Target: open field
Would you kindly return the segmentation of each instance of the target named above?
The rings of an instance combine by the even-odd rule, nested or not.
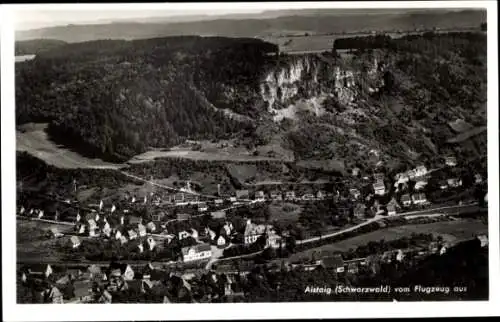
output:
[[[249,153],[248,154],[238,153],[234,153],[223,151],[204,152],[200,151],[195,151],[188,149],[176,149],[178,150],[164,151],[149,151],[134,157],[127,162],[132,163],[139,163],[151,161],[157,158],[183,158],[195,160],[222,161],[232,161],[239,162],[256,161],[279,160],[280,159],[263,156],[254,156]]]
[[[272,221],[276,220],[277,222],[286,223],[295,223],[297,222],[302,211],[302,206],[290,203],[283,203],[277,202],[270,205],[270,214],[271,212],[270,220]]]
[[[117,169],[123,167],[124,165],[106,162],[99,159],[93,159],[85,157],[75,152],[58,145],[49,139],[47,134],[45,131],[47,124],[26,124],[16,131],[16,151],[25,151],[34,156],[50,164],[60,168],[98,168],[102,169],[106,168],[113,169]]]
[[[344,252],[350,249],[355,249],[359,246],[365,245],[371,241],[379,241],[383,239],[387,241],[398,239],[405,236],[409,236],[413,233],[432,233],[436,236],[441,235],[444,240],[452,243],[457,241],[464,240],[471,238],[478,234],[488,234],[488,226],[479,220],[467,220],[462,220],[425,224],[409,225],[389,228],[379,230],[330,244],[300,252],[294,254],[288,259],[292,262],[305,258],[310,259],[313,252]]]

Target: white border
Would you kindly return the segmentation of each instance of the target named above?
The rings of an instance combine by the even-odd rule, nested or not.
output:
[[[346,303],[281,303],[249,304],[196,304],[180,304],[164,306],[153,304],[134,304],[106,306],[102,305],[64,305],[56,307],[49,305],[17,305],[15,295],[15,170],[14,87],[14,44],[13,19],[16,11],[28,10],[93,10],[97,9],[102,10],[182,10],[186,12],[205,10],[212,13],[221,9],[228,10],[242,7],[265,10],[313,8],[466,8],[487,8],[488,12],[488,160],[489,195],[499,196],[498,175],[498,92],[497,1],[439,1],[421,2],[386,2],[284,3],[194,3],[148,4],[68,4],[48,5],[2,5],[0,18],[1,30],[2,83],[1,112],[2,128],[2,254],[3,313],[5,321],[50,321],[107,320],[113,321],[126,320],[186,320],[209,319],[316,318],[347,318],[404,317],[485,316],[497,315],[500,311],[499,274],[499,215],[498,198],[490,198],[489,222],[490,254],[490,300],[484,302]]]

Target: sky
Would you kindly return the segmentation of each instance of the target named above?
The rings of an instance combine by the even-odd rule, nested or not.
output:
[[[114,10],[31,10],[22,10],[16,11],[14,20],[16,30],[23,30],[47,27],[71,24],[107,23],[113,21],[127,19],[135,19],[155,17],[164,17],[194,15],[217,15],[247,13],[257,13],[263,11],[254,9],[219,9],[216,11],[196,10],[175,9],[169,10],[132,10],[128,9]]]

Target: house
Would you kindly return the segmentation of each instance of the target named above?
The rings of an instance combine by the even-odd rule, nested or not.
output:
[[[100,267],[94,264],[90,266],[89,266],[87,270],[88,272],[88,279],[92,281],[97,281],[106,280],[107,278],[105,272],[102,271]]]
[[[89,231],[96,230],[98,227],[96,221],[94,219],[90,219],[87,221],[89,226]]]
[[[284,247],[284,241],[282,237],[277,234],[276,233],[275,231],[271,231],[267,236],[266,242],[266,246],[271,247],[277,249],[282,247],[283,245]]]
[[[52,229],[51,227],[51,232],[53,237],[56,238],[58,238],[63,236],[65,235],[61,233],[57,227],[53,227]]]
[[[225,211],[214,211],[216,212],[211,212],[211,217],[214,219],[221,219],[226,218],[226,214]]]
[[[108,269],[110,273],[108,275],[113,278],[120,277],[124,280],[127,281],[133,280],[135,274],[131,266],[127,264],[123,263],[111,263]]]
[[[324,200],[322,199],[326,198],[326,193],[323,191],[319,190],[316,194],[316,198],[319,200]]]
[[[351,176],[358,177],[360,174],[360,169],[358,167],[354,167],[356,168],[353,168],[351,174],[353,175]]]
[[[155,232],[156,230],[156,225],[155,223],[151,221],[152,222],[149,222],[146,226],[147,230],[149,230],[151,232]]]
[[[406,207],[411,205],[412,203],[412,202],[411,198],[409,194],[406,194],[401,197],[401,204],[402,202],[403,206],[407,206]]]
[[[183,247],[181,251],[182,253],[182,257],[184,262],[189,262],[197,260],[201,260],[209,258],[212,256],[212,253],[210,245],[206,244],[198,244],[196,245],[187,247]]]
[[[157,222],[159,222],[163,220],[163,219],[166,215],[166,213],[164,212],[158,212],[154,214],[151,217],[152,221]]]
[[[72,244],[72,248],[78,248],[81,244],[80,239],[76,236],[72,236],[70,239],[70,240]]]
[[[251,199],[249,197],[249,191],[245,189],[246,190],[236,190],[236,198],[239,200],[243,199],[247,200]]]
[[[302,200],[306,201],[310,200],[314,200],[314,195],[310,193],[307,193],[302,196]]]
[[[139,237],[142,237],[146,236],[146,226],[143,226],[145,225],[139,223],[138,225],[138,229]]]
[[[354,208],[354,217],[358,218],[359,219],[364,219],[365,217],[366,207],[364,204],[360,203],[358,203]]]
[[[418,165],[414,171],[416,179],[417,178],[420,177],[422,177],[428,174],[428,171],[425,165]]]
[[[191,229],[191,237],[195,239],[198,239],[199,237],[198,231],[196,229],[192,228]]]
[[[216,242],[218,247],[224,247],[226,244],[226,239],[223,237],[225,236],[219,235],[219,237],[218,237]]]
[[[223,205],[223,199],[218,199],[214,200],[214,202],[215,206],[219,206]]]
[[[216,233],[208,227],[205,228],[205,234],[211,239],[209,240],[214,240],[216,237]]]
[[[208,208],[207,204],[203,202],[204,203],[200,203],[198,206],[198,211],[200,212],[204,212],[208,210]]]
[[[385,174],[383,173],[374,173],[374,175],[373,176],[375,181],[383,181],[385,178]]]
[[[177,193],[173,195],[172,199],[173,203],[177,204],[185,202],[184,201],[185,197],[184,193]]]
[[[199,201],[199,195],[191,193],[189,193],[184,195],[184,202],[187,203],[195,203]]]
[[[224,226],[223,227],[223,228],[225,232],[226,236],[230,236],[232,232],[233,228],[233,227],[232,223],[230,223],[226,222]]]
[[[336,273],[341,273],[345,271],[344,262],[341,256],[342,255],[335,255],[333,256],[329,256],[324,258],[320,261],[320,265],[327,269],[333,269]]]
[[[177,219],[178,221],[189,220],[191,217],[191,215],[186,213],[178,213],[177,215]]]
[[[481,243],[481,247],[485,247],[488,246],[489,242],[488,241],[488,236],[486,235],[478,235],[477,238]]]
[[[428,202],[424,193],[417,193],[412,196],[413,202],[414,204],[419,205],[427,204]]]
[[[103,226],[102,230],[106,237],[107,235],[108,239],[111,235],[112,230],[111,229],[110,224],[107,222],[105,222]]]
[[[180,231],[178,234],[178,239],[181,240],[191,236],[191,234],[189,232],[185,231]]]
[[[43,276],[47,278],[53,274],[52,266],[48,265],[38,264],[33,264],[35,265],[31,265],[24,269],[27,274],[30,275]]]
[[[115,238],[116,240],[120,240],[120,239],[122,236],[122,234],[120,230],[117,230],[115,234]]]
[[[237,202],[237,198],[235,197],[230,197],[229,200],[231,203],[236,203]]]
[[[156,246],[156,241],[152,238],[154,237],[149,236],[146,241],[146,242],[148,246],[150,251],[152,251]]]
[[[247,221],[245,230],[244,235],[244,241],[245,245],[253,244],[258,238],[264,234],[266,230],[266,226],[253,224],[249,218]]]
[[[132,230],[128,230],[128,232],[129,240],[133,240],[137,238],[138,237],[137,233],[134,230],[130,229]]]
[[[417,191],[423,190],[423,188],[427,185],[427,181],[425,180],[420,180],[416,182],[414,188]]]
[[[359,198],[361,194],[359,190],[355,188],[351,188],[349,191],[349,193],[352,199],[357,200]]]
[[[270,193],[270,199],[277,201],[281,201],[282,199],[282,193],[279,191],[274,191]]]
[[[258,201],[262,202],[265,201],[265,196],[264,191],[256,191],[255,194],[255,200]]]
[[[384,195],[385,193],[385,185],[383,181],[384,180],[378,180],[373,184],[373,188],[376,195]]]
[[[121,235],[119,239],[121,243],[121,245],[123,245],[128,242],[127,238],[125,236]]]
[[[462,186],[462,180],[457,178],[451,178],[447,180],[447,183],[449,187],[454,187],[454,188]]]
[[[457,165],[457,161],[455,157],[451,156],[447,156],[449,157],[445,157],[445,164],[450,167],[455,167]]]
[[[287,191],[285,194],[285,200],[295,200],[295,191]]]
[[[55,286],[52,286],[49,293],[48,298],[51,300],[52,304],[62,304],[64,303],[63,299],[63,295],[61,291]]]
[[[396,198],[392,198],[386,206],[387,210],[389,216],[394,215],[396,215],[397,211],[399,207],[399,205],[395,199]]]

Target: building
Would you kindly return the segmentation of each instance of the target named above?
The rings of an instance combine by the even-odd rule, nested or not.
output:
[[[63,295],[59,289],[55,286],[51,286],[53,287],[51,288],[48,296],[52,303],[53,304],[62,304],[64,303],[63,299]]]
[[[172,202],[176,204],[183,203],[184,201],[184,193],[179,192],[179,193],[174,194],[172,197]]]
[[[210,245],[206,244],[200,244],[196,245],[182,248],[182,254],[183,260],[184,262],[188,262],[210,258],[212,255],[212,253]]]
[[[454,188],[462,186],[462,180],[457,178],[449,178],[451,179],[447,179],[447,183],[449,187],[453,187]]]
[[[63,236],[65,235],[61,233],[57,227],[53,227],[52,229],[51,227],[51,232],[53,237],[56,238],[58,238]]]
[[[198,211],[200,212],[204,212],[208,210],[208,208],[207,204],[203,202],[204,203],[200,203],[198,206]]]
[[[427,185],[427,181],[425,180],[420,180],[416,182],[415,185],[414,189],[417,191],[423,190],[426,185]]]
[[[222,219],[226,218],[226,214],[225,211],[214,211],[216,212],[211,212],[211,217],[214,219]]]
[[[34,264],[32,265],[27,266],[29,267],[24,268],[25,273],[28,273],[25,275],[36,276],[42,276],[46,278],[47,278],[53,274],[53,272],[52,268],[49,264],[45,265],[41,264]]]
[[[222,247],[224,247],[226,244],[226,238],[225,240],[224,236],[220,235],[219,236],[216,241],[217,245],[217,246]]]
[[[147,231],[146,230],[146,226],[145,226],[142,224],[138,224],[138,233],[139,237],[142,237],[146,236]]]
[[[152,220],[152,221],[157,222],[161,222],[166,215],[166,213],[162,211],[158,212],[157,212],[151,216]]]
[[[416,205],[423,205],[428,203],[428,202],[424,193],[417,193],[412,196],[413,202]]]
[[[279,191],[274,191],[270,193],[270,199],[277,201],[281,201],[282,199],[282,193]]]
[[[419,165],[414,171],[416,179],[417,178],[422,177],[427,175],[428,173],[428,171],[425,165]]]
[[[295,200],[295,192],[293,191],[287,191],[285,194],[285,200],[291,201]]]
[[[191,236],[192,235],[188,232],[186,231],[182,231],[178,233],[178,237],[180,241],[181,240]]]
[[[406,207],[411,205],[412,203],[412,202],[411,198],[409,194],[406,194],[401,197],[401,204],[402,202],[403,206],[407,206]]]
[[[247,200],[251,199],[250,198],[249,195],[249,191],[245,189],[246,190],[236,190],[236,198],[240,200],[242,199]]]
[[[250,219],[248,219],[247,222],[244,234],[244,241],[245,245],[253,244],[256,240],[266,232],[266,226],[264,225],[257,225],[252,223]]]
[[[316,197],[318,200],[322,200],[326,198],[326,192],[325,192],[321,190],[320,190],[316,193]]]
[[[329,256],[324,258],[320,261],[320,265],[321,265],[326,269],[331,269],[338,273],[342,273],[345,271],[344,262],[341,255],[335,255],[333,256]]]
[[[134,279],[135,274],[131,266],[127,264],[123,263],[112,263],[109,267],[109,273],[110,279],[119,277],[126,281],[129,281]]]
[[[72,246],[72,248],[78,248],[81,244],[80,239],[76,236],[72,236],[70,239]]]
[[[364,219],[365,217],[366,210],[366,206],[364,204],[360,203],[358,203],[354,208],[354,217],[358,218],[359,219]]]
[[[253,198],[257,201],[258,201],[262,202],[265,201],[266,198],[265,197],[264,191],[256,191],[255,194],[255,198]]]
[[[447,156],[449,157],[445,157],[445,164],[450,167],[455,167],[457,165],[457,161],[455,157],[451,156]]]
[[[381,196],[385,194],[385,185],[383,181],[384,180],[378,180],[373,184],[373,188],[376,195],[381,195]]]
[[[302,196],[302,200],[306,201],[313,200],[315,199],[314,195],[310,193],[307,193]]]
[[[152,238],[151,236],[147,238],[146,242],[148,246],[150,251],[154,250],[154,249],[156,246],[156,242],[153,238],[153,236]]]
[[[392,198],[386,206],[387,210],[389,216],[394,215],[396,215],[398,208],[399,210],[399,205],[395,199],[396,198]]]
[[[386,178],[385,177],[384,173],[374,173],[374,175],[373,176],[375,181],[382,181]]]
[[[215,207],[216,206],[222,206],[223,204],[223,199],[218,199],[214,200]]]
[[[128,231],[129,240],[133,240],[137,238],[138,237],[137,233],[133,230],[132,229]]]
[[[155,232],[157,228],[155,223],[152,221],[150,222],[146,225],[146,228],[151,232]]]
[[[178,221],[189,220],[191,217],[191,215],[187,213],[178,213],[177,215],[177,219]]]
[[[358,199],[361,195],[360,191],[359,190],[355,188],[351,188],[349,191],[349,193],[352,199],[354,200],[358,200]]]
[[[477,238],[481,243],[481,247],[485,247],[488,246],[489,242],[488,241],[488,236],[486,235],[478,235]]]

